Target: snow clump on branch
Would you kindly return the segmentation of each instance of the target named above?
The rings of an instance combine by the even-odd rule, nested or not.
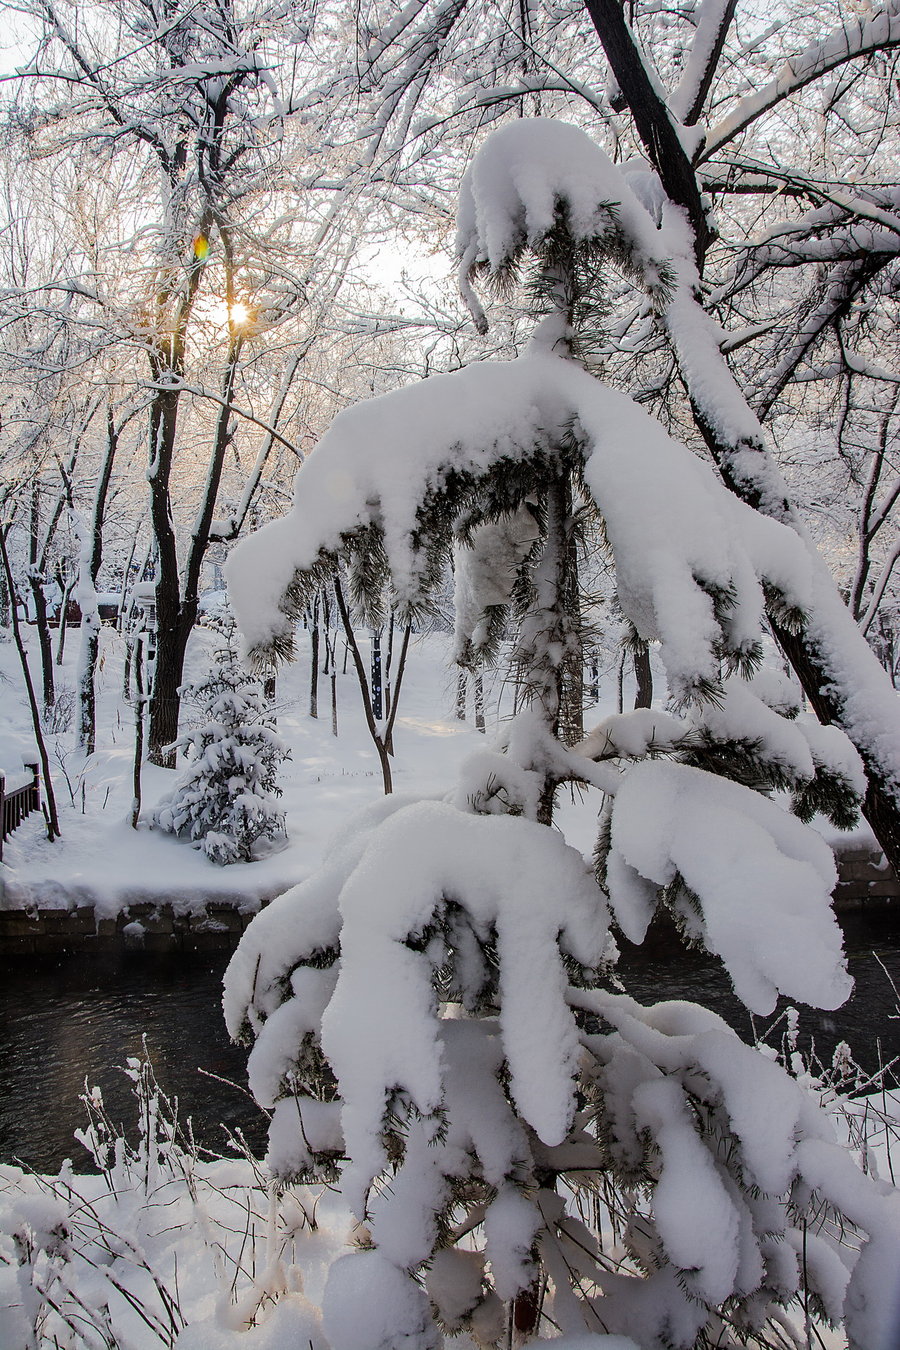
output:
[[[671,285],[671,270],[652,221],[606,153],[582,130],[566,123],[539,117],[507,123],[484,142],[462,180],[457,213],[456,253],[459,260],[459,289],[480,331],[487,331],[485,315],[471,287],[471,278],[483,272],[500,280],[510,273],[525,250],[539,251],[552,244],[554,234],[562,227],[570,243],[592,246],[599,255],[607,255],[639,280],[651,296],[661,297]]]
[[[505,473],[517,474],[532,487],[568,454],[583,466],[584,483],[604,520],[617,571],[619,604],[642,637],[659,640],[673,696],[683,698],[716,684],[722,656],[754,655],[764,603],[761,581],[783,596],[785,609],[801,613],[810,595],[810,564],[804,545],[790,529],[761,517],[735,500],[704,465],[629,397],[602,384],[571,362],[542,352],[509,362],[483,362],[386,394],[341,413],[297,474],[292,511],[237,545],[226,566],[230,596],[248,648],[259,657],[291,652],[294,619],[302,612],[312,576],[343,547],[361,558],[376,536],[401,610],[425,606],[450,540],[459,505],[491,514],[491,493]]]

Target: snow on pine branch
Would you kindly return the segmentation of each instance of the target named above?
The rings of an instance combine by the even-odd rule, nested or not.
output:
[[[654,911],[658,889],[681,879],[701,909],[697,912],[686,895],[675,906],[689,934],[722,959],[742,1003],[763,1016],[773,1011],[779,993],[824,1008],[840,1007],[853,989],[843,958],[841,932],[827,901],[836,881],[834,858],[828,844],[774,802],[740,784],[683,764],[644,760],[629,770],[614,799],[606,877],[612,909],[625,935],[633,942],[642,942]]]
[[[542,473],[575,450],[582,462],[585,485],[603,516],[616,567],[621,607],[643,638],[659,638],[671,690],[681,697],[718,680],[721,653],[752,653],[764,605],[760,577],[795,611],[804,611],[810,595],[810,562],[794,532],[756,515],[733,498],[703,464],[628,397],[601,384],[572,363],[543,352],[506,363],[481,363],[387,394],[341,413],[298,473],[292,511],[238,545],[225,568],[233,605],[248,648],[259,657],[287,652],[311,574],[343,548],[363,547],[376,534],[401,608],[423,605],[451,539],[453,521],[463,506],[499,514],[515,505],[490,496],[493,481],[513,469],[520,477],[521,501],[539,484]]]
[[[741,1041],[714,1012],[676,1000],[644,1008],[629,997],[598,990],[570,990],[571,1005],[600,1016],[614,1028],[613,1034],[585,1037],[585,1048],[597,1058],[591,1070],[601,1097],[604,1134],[612,1158],[636,1177],[652,1179],[651,1215],[643,1231],[658,1296],[641,1302],[641,1344],[698,1345],[705,1319],[704,1302],[721,1302],[722,1291],[749,1298],[747,1332],[765,1294],[782,1304],[788,1291],[802,1288],[805,1306],[815,1298],[831,1323],[843,1322],[853,1349],[894,1346],[896,1326],[896,1254],[900,1228],[900,1201],[895,1188],[864,1172],[836,1139],[833,1124],[806,1090],[773,1061]],[[608,1326],[624,1319],[632,1331],[638,1309],[617,1307],[617,1299],[628,1300],[628,1283],[613,1280],[597,1304]],[[821,1216],[835,1215],[834,1224],[811,1222],[801,1210],[812,1199]],[[697,1117],[703,1117],[705,1130],[697,1132]],[[663,1291],[674,1274],[668,1298]]]
[[[605,900],[580,854],[558,835],[524,818],[473,815],[442,802],[391,803],[364,819],[319,874],[273,902],[243,938],[226,976],[224,1006],[231,1035],[250,1027],[257,1037],[250,1063],[251,1084],[258,1099],[276,1107],[275,1129],[270,1136],[270,1162],[284,1173],[299,1170],[294,1078],[298,1048],[321,1027],[321,1044],[336,1077],[342,1101],[342,1142],[354,1163],[344,1182],[361,1214],[366,1189],[385,1164],[381,1135],[386,1108],[400,1090],[421,1116],[434,1118],[441,1108],[447,1084],[433,986],[436,970],[449,963],[448,994],[475,1008],[496,985],[501,1006],[496,1033],[509,1071],[511,1100],[538,1135],[552,1145],[561,1141],[571,1121],[578,1037],[565,997],[570,975],[562,956],[588,970],[604,958],[608,929]],[[477,953],[493,933],[497,969],[491,969]],[[277,1119],[280,1100],[295,1117],[292,1132]],[[377,998],[359,999],[361,983],[379,992]],[[328,967],[337,960],[340,953],[337,981]]]
[[[460,290],[480,330],[486,329],[483,311],[471,288],[471,277],[480,270],[501,278],[527,248],[538,250],[558,226],[563,213],[566,232],[573,244],[592,244],[609,251],[637,275],[651,296],[662,297],[670,283],[668,263],[651,219],[605,152],[576,126],[546,118],[531,118],[505,124],[481,145],[462,181],[458,206],[456,246]]]
[[[575,755],[601,761],[619,760],[620,777],[604,786],[610,802],[597,850],[598,869],[620,928],[631,941],[641,943],[656,909],[664,902],[688,937],[721,958],[742,1001],[755,1012],[770,1013],[779,992],[798,1000],[832,1008],[844,1001],[850,990],[838,927],[829,904],[835,881],[834,858],[825,841],[763,792],[788,789],[794,796],[794,811],[806,818],[816,809],[829,809],[844,826],[852,820],[866,785],[861,763],[847,737],[837,728],[793,720],[797,708],[784,702],[786,691],[761,678],[755,689],[737,677],[726,680],[718,699],[692,708],[682,717],[644,708],[606,718],[575,748]],[[721,765],[730,762],[736,782],[722,776]],[[677,763],[647,756],[674,755]],[[740,859],[754,859],[750,871]]]

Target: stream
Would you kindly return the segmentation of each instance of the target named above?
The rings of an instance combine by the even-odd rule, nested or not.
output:
[[[90,1157],[73,1133],[86,1119],[79,1098],[87,1084],[100,1087],[108,1115],[133,1137],[137,1108],[123,1065],[146,1048],[163,1092],[178,1098],[181,1122],[190,1117],[196,1140],[206,1148],[228,1151],[229,1132],[242,1131],[253,1150],[264,1152],[266,1121],[245,1090],[246,1048],[231,1045],[221,1016],[221,980],[228,954],[199,958],[122,953],[0,963],[0,1162],[16,1161],[43,1173],[54,1173],[68,1157],[78,1172],[92,1170]],[[833,1013],[802,1009],[800,1048],[828,1061],[837,1042],[847,1040],[860,1066],[871,1072],[900,1054],[900,1022],[894,985],[900,986],[900,920],[895,909],[884,907],[840,915],[856,991],[846,1005]],[[688,997],[716,1010],[747,1040],[754,1034],[750,1016],[735,997],[717,962],[702,954],[679,951],[674,957],[666,943],[652,941],[637,949],[624,942],[619,973],[627,992],[644,1002]],[[755,1023],[761,1036],[774,1018]]]

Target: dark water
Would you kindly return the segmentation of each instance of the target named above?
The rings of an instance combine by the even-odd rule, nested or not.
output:
[[[228,956],[201,959],[169,958],[131,953],[116,957],[0,963],[0,1161],[18,1160],[39,1171],[55,1171],[68,1156],[78,1170],[89,1170],[91,1159],[72,1134],[85,1120],[79,1097],[86,1081],[101,1088],[109,1116],[129,1127],[137,1116],[129,1082],[117,1066],[142,1053],[144,1039],[162,1090],[178,1096],[180,1119],[191,1117],[196,1138],[205,1146],[228,1151],[227,1130],[241,1130],[258,1153],[264,1150],[266,1120],[244,1091],[246,1050],[229,1044],[221,1013],[221,978]],[[847,1040],[861,1066],[871,1071],[900,1055],[900,1023],[892,981],[900,988],[900,914],[890,909],[842,918],[856,989],[849,1003],[835,1013],[802,1012],[800,1046],[828,1060],[837,1041]],[[715,962],[698,954],[675,951],[665,939],[658,939],[639,949],[625,947],[619,971],[628,991],[645,1003],[667,998],[690,998],[715,1009],[746,1039],[754,1034],[750,1019]]]
[[[798,1005],[800,1033],[797,1046],[807,1058],[814,1053],[821,1062],[828,1064],[839,1041],[847,1042],[858,1065],[871,1074],[900,1057],[900,908],[887,906],[877,909],[840,914],[846,951],[855,986],[851,998],[838,1010],[826,1012]],[[779,1046],[786,1023],[781,1011],[787,1005],[784,999],[770,1019],[753,1018],[736,997],[718,962],[702,954],[680,950],[674,957],[672,944],[658,938],[637,949],[620,940],[623,950],[618,972],[628,992],[644,1004],[672,998],[688,998],[716,1011],[746,1040],[760,1039]]]
[[[266,1119],[246,1092],[246,1049],[230,1044],[221,1010],[221,982],[228,954],[202,958],[168,957],[127,953],[117,956],[84,956],[0,963],[0,1161],[18,1160],[39,1171],[55,1171],[65,1157],[71,1158],[76,1170],[90,1170],[90,1157],[72,1133],[87,1120],[79,1098],[87,1084],[101,1088],[107,1114],[133,1138],[137,1109],[129,1080],[122,1071],[127,1059],[148,1053],[161,1089],[178,1098],[178,1119],[192,1121],[195,1138],[205,1147],[227,1152],[227,1130],[241,1129],[257,1152],[265,1150]]]

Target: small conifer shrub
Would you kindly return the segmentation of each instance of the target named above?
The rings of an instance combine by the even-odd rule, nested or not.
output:
[[[213,862],[220,865],[252,860],[257,840],[272,840],[284,834],[284,814],[278,807],[278,770],[289,753],[275,731],[270,710],[259,685],[241,666],[234,647],[235,622],[229,616],[213,621],[226,640],[215,654],[209,674],[183,691],[198,703],[199,723],[174,743],[187,762],[173,790],[158,805],[151,820],[154,827],[187,838]]]

